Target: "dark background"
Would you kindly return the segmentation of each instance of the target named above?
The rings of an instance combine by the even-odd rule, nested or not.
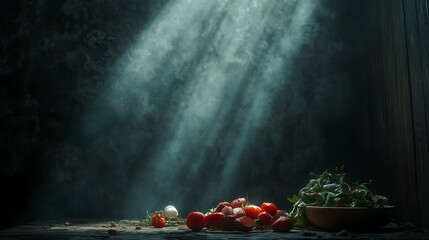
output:
[[[305,43],[295,61],[292,86],[284,89],[271,107],[274,114],[269,116],[270,125],[258,130],[255,138],[250,141],[245,163],[237,173],[239,179],[231,185],[237,194],[221,196],[209,203],[198,203],[198,188],[188,196],[189,202],[181,211],[186,212],[197,208],[208,209],[221,200],[230,200],[248,193],[251,198],[260,201],[267,199],[286,209],[290,207],[285,198],[296,193],[307,180],[307,172],[317,172],[343,165],[351,180],[373,180],[377,191],[390,197],[392,203],[398,207],[397,218],[427,227],[429,220],[427,205],[429,165],[427,115],[428,105],[428,0],[360,1],[323,0],[316,12],[312,40]],[[154,0],[100,1],[4,1],[0,2],[0,61],[0,155],[2,160],[0,176],[2,203],[0,208],[2,228],[38,219],[72,217],[129,217],[124,209],[127,201],[121,191],[132,184],[134,171],[132,165],[147,156],[162,134],[161,124],[169,121],[169,114],[155,116],[151,119],[144,119],[145,130],[153,136],[142,141],[143,147],[128,157],[129,170],[116,171],[117,162],[125,153],[115,147],[130,144],[128,139],[118,139],[109,129],[119,127],[125,133],[133,132],[139,120],[113,117],[101,131],[83,140],[79,132],[83,116],[102,93],[108,78],[112,75],[116,62],[167,2]],[[208,168],[221,157],[222,141],[219,141],[207,159]]]

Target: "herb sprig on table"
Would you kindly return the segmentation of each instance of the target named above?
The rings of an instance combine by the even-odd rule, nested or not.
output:
[[[308,222],[305,216],[305,206],[338,207],[382,207],[389,202],[387,198],[383,196],[374,194],[371,188],[371,181],[368,183],[362,183],[358,182],[346,183],[345,178],[344,167],[340,168],[335,168],[334,174],[326,171],[319,175],[313,173],[309,173],[311,178],[307,184],[297,193],[299,194],[287,199],[293,204],[293,209],[289,214],[294,220],[294,224],[297,226],[305,226]]]

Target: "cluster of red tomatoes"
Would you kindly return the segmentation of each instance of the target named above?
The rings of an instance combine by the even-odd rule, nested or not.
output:
[[[263,202],[260,207],[255,205],[249,204],[245,198],[238,198],[230,202],[221,202],[210,212],[206,214],[199,212],[192,212],[187,216],[186,223],[188,227],[193,231],[200,231],[205,227],[208,229],[230,231],[238,230],[247,232],[253,230],[257,226],[265,226],[266,228],[270,228],[275,231],[283,232],[287,232],[293,229],[293,224],[291,219],[285,215],[283,211],[277,209],[276,204]]]

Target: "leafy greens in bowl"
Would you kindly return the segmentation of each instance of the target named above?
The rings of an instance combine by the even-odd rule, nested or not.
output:
[[[332,208],[338,207],[345,208],[356,208],[360,207],[371,208],[383,208],[384,206],[389,204],[389,200],[384,196],[375,194],[370,189],[370,183],[361,183],[357,182],[349,183],[345,182],[345,175],[343,166],[342,168],[336,168],[334,173],[330,173],[326,171],[319,175],[312,173],[310,173],[311,180],[297,193],[299,194],[287,199],[293,204],[293,209],[289,214],[294,220],[295,226],[305,226],[312,222],[307,218],[305,210],[306,206],[310,206]]]

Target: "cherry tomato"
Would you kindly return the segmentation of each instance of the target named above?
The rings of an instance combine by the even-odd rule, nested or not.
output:
[[[186,221],[186,225],[193,231],[201,231],[202,227],[203,229],[205,225],[205,216],[203,213],[199,212],[191,212],[187,217]]]
[[[221,212],[225,215],[234,215],[233,208],[228,206],[227,206],[223,208]]]
[[[246,214],[246,216],[247,216],[253,219],[256,219],[261,212],[261,208],[255,205],[247,205],[247,206],[243,208]]]
[[[281,232],[289,232],[292,228],[293,230],[293,225],[292,220],[288,217],[284,216],[280,216],[277,220],[272,223],[271,228],[274,230],[272,231]]]
[[[163,228],[165,226],[166,222],[166,218],[163,214],[159,213],[157,213],[152,216],[152,226],[154,226],[156,228]]]
[[[232,207],[234,208],[238,207],[242,207],[246,205],[247,205],[247,201],[246,198],[238,198],[234,200],[231,203]]]
[[[216,213],[211,213],[206,216],[205,217],[205,225],[207,228],[211,228],[220,229],[220,222],[223,217],[225,217],[226,216],[222,213],[220,212],[214,212]]]
[[[276,214],[272,217],[286,216],[286,213],[285,212],[281,210],[277,210]]]
[[[275,204],[266,202],[264,202],[261,204],[261,208],[263,212],[267,212],[268,213],[272,216],[276,215],[277,211],[277,208]]]
[[[236,229],[240,231],[247,232],[251,231],[256,225],[255,220],[246,216],[242,216],[244,217],[236,218],[234,222],[235,226]]]
[[[272,218],[272,217],[269,213],[265,212],[261,212],[258,216],[258,218],[262,223],[264,225],[270,225]]]
[[[232,205],[228,202],[220,202],[217,206],[215,211],[217,212],[221,212],[223,208],[227,206],[232,207]]]
[[[232,215],[228,215],[230,216],[225,216],[225,217],[221,219],[220,224],[220,229],[224,231],[231,231],[235,230],[235,223],[236,217]]]
[[[234,208],[233,211],[234,215],[238,218],[244,216],[246,216],[246,214],[244,210],[242,210],[244,209],[240,207],[238,208]]]
[[[281,210],[277,210],[277,213],[273,216],[272,221],[273,222],[275,222],[278,218],[282,216],[286,216],[285,212]]]

